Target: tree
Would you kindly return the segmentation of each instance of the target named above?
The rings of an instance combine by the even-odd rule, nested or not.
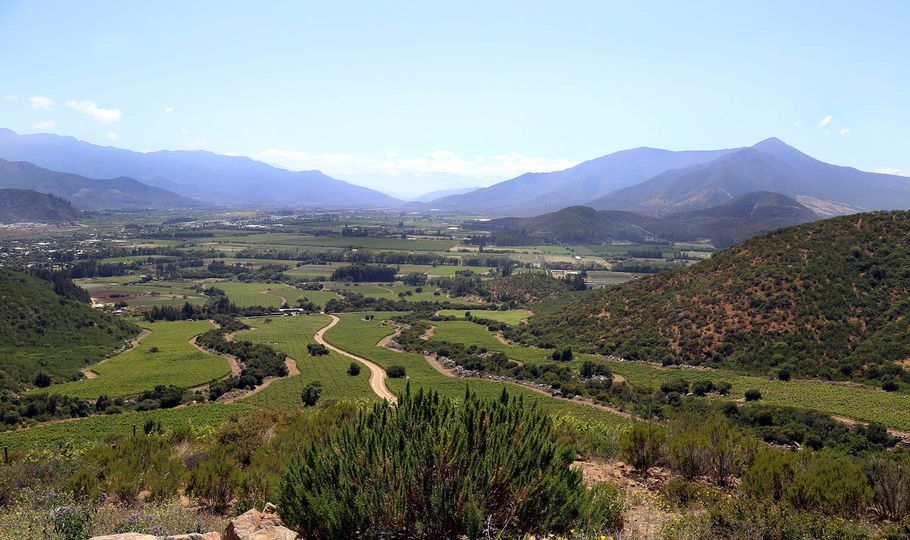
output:
[[[286,525],[313,538],[350,538],[353,530],[363,538],[518,538],[541,531],[565,532],[576,526],[576,520],[590,515],[585,506],[589,498],[578,471],[570,467],[575,452],[553,441],[551,421],[541,411],[517,398],[483,400],[468,391],[462,404],[421,390],[415,396],[406,388],[395,407],[381,402],[355,421],[309,445],[287,467],[278,502]],[[399,485],[406,489],[389,489]]]
[[[319,343],[309,343],[307,346],[308,353],[312,356],[324,356],[329,354],[328,348],[323,345]]]
[[[406,371],[404,367],[399,365],[392,365],[385,369],[389,378],[402,378],[406,376]]]
[[[639,474],[646,475],[648,470],[662,459],[664,452],[664,443],[666,439],[666,429],[657,424],[650,422],[638,422],[620,436],[620,456],[627,463],[633,466]]]
[[[301,399],[305,407],[310,407],[315,406],[321,397],[322,387],[322,383],[319,381],[313,381],[305,386],[301,394]]]
[[[44,371],[39,371],[36,375],[34,379],[34,384],[39,388],[46,388],[52,384],[52,380],[51,375]]]
[[[348,375],[353,376],[357,376],[360,374],[361,368],[358,362],[354,361],[356,362],[351,362],[347,371]]]
[[[762,399],[762,395],[760,391],[756,389],[750,389],[745,392],[744,396],[746,401],[757,401]]]

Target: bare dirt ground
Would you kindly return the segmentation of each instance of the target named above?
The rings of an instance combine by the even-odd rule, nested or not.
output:
[[[104,363],[111,358],[127,352],[137,347],[142,339],[143,339],[152,333],[148,329],[144,329],[131,341],[129,346],[116,352],[94,364],[92,367],[97,366]],[[98,373],[91,368],[82,368],[81,372],[87,379],[93,379],[98,377]]]
[[[316,332],[314,336],[314,340],[331,350],[337,353],[357,361],[367,367],[370,371],[370,386],[376,395],[392,403],[397,403],[397,398],[388,388],[385,383],[387,376],[385,370],[376,364],[369,360],[336,347],[324,339],[324,333],[340,322],[340,319],[334,315],[328,315],[333,319],[330,323]]]

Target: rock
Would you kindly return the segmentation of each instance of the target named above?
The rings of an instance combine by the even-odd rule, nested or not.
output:
[[[277,513],[277,508],[272,503],[267,503],[262,512],[252,509],[231,520],[227,527],[223,536],[223,540],[293,540],[299,537],[298,533],[285,527]]]
[[[222,540],[221,534],[217,532],[211,532],[207,533],[192,533],[177,535],[166,536],[164,540]]]
[[[96,536],[89,539],[90,540],[158,540],[160,539],[156,536],[138,533],[120,533],[122,534],[117,534],[101,536]]]

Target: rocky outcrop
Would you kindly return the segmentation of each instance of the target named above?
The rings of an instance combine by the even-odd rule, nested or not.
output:
[[[182,534],[162,537],[137,533],[126,533],[94,537],[89,540],[295,540],[299,537],[298,533],[285,527],[277,513],[276,507],[272,503],[267,503],[262,512],[252,509],[230,521],[223,535],[216,532]]]
[[[223,540],[294,540],[298,537],[298,533],[284,527],[276,508],[273,504],[267,503],[261,513],[254,508],[231,520],[224,533]]]

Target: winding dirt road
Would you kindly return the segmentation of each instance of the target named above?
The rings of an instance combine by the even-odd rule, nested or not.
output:
[[[385,370],[373,362],[360,356],[351,353],[337,347],[328,342],[324,338],[324,334],[340,322],[340,319],[334,315],[329,315],[332,319],[330,323],[316,332],[313,339],[318,343],[335,352],[359,362],[367,367],[370,371],[370,386],[376,395],[394,404],[397,403],[397,398],[388,388],[385,383],[387,376]]]

